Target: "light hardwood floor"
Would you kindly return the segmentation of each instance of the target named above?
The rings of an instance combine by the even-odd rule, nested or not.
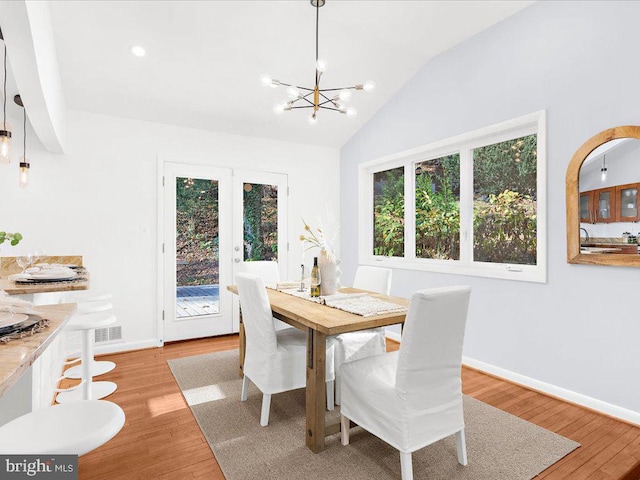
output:
[[[168,344],[164,347],[100,357],[117,362],[117,368],[99,379],[115,381],[119,389],[108,399],[120,405],[125,411],[127,419],[124,428],[115,438],[100,448],[79,459],[79,478],[83,480],[96,479],[122,480],[146,479],[170,479],[174,480],[201,479],[222,480],[224,477],[207,443],[183,398],[166,362],[169,359],[238,348],[238,335],[220,337]],[[579,442],[582,446],[538,476],[537,479],[554,480],[638,480],[640,476],[640,428],[627,424],[467,368],[462,368],[463,392],[482,401]],[[387,347],[393,351],[399,346],[391,341]]]

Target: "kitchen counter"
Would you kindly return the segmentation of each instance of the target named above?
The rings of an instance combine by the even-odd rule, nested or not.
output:
[[[44,284],[18,285],[14,282],[8,279],[9,275],[17,273],[23,270],[16,264],[16,257],[2,257],[0,267],[0,289],[5,291],[10,295],[25,295],[41,293],[60,292],[87,290],[90,286],[88,273],[83,273],[82,277],[86,277],[87,281],[63,282],[50,283]],[[83,256],[47,256],[42,259],[42,263],[83,266]]]
[[[15,384],[34,362],[46,349],[61,331],[76,310],[76,304],[39,305],[36,309],[42,313],[42,317],[50,320],[49,327],[42,332],[19,339],[13,340],[5,344],[0,343],[0,395],[4,394],[8,388]]]
[[[637,244],[621,243],[613,243],[590,242],[588,243],[582,243],[580,247],[580,253],[587,254],[638,254],[638,249]]]

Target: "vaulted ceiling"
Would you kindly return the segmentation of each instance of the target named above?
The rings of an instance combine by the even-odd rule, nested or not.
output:
[[[529,5],[532,1],[362,1],[330,0],[320,9],[319,54],[328,60],[328,68],[322,81],[325,87],[351,85],[371,79],[378,85],[374,93],[357,92],[350,102],[358,111],[358,116],[352,119],[334,112],[320,112],[318,125],[310,126],[307,121],[309,110],[288,112],[276,117],[272,111],[274,104],[287,98],[285,89],[264,88],[259,81],[265,72],[282,81],[312,86],[314,78],[315,41],[315,10],[308,1],[51,1],[50,6],[53,32],[67,108],[217,131],[339,148],[390,99],[428,60]],[[133,45],[142,45],[147,52],[144,58],[133,57],[128,49]]]

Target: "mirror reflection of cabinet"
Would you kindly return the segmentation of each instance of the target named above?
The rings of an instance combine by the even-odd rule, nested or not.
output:
[[[593,191],[595,212],[594,216],[595,218],[595,223],[609,223],[615,221],[615,212],[616,207],[615,203],[616,196],[614,187],[598,189],[594,193]]]
[[[620,126],[603,131],[589,139],[576,151],[567,168],[566,185],[567,262],[598,265],[640,266],[640,244],[628,244],[623,237],[623,232],[640,233],[640,209],[638,203],[638,190],[640,190],[640,126]],[[580,235],[581,228],[587,231],[582,246]]]
[[[595,219],[594,218],[594,191],[589,191],[580,193],[580,223],[593,223]]]
[[[615,196],[617,205],[616,214],[618,221],[627,222],[637,222],[640,218],[638,208],[638,189],[640,185],[638,182],[633,184],[622,185],[616,187],[616,192]]]
[[[618,199],[616,187],[610,187],[601,189],[583,192],[580,193],[580,223],[608,223],[628,220],[619,220],[617,205],[617,198]]]

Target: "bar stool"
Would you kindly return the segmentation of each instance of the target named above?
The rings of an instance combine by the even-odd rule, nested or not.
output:
[[[81,297],[78,300],[77,314],[95,313],[109,311],[113,308],[112,303],[101,303],[112,298],[110,293],[104,295],[89,297]],[[97,361],[92,358],[92,363],[91,370],[94,377],[105,374],[113,370],[116,366],[115,362],[107,361]],[[82,365],[78,365],[69,368],[63,372],[63,377],[69,379],[82,379]],[[71,361],[65,362],[65,365],[76,363],[80,361],[80,357]]]
[[[95,400],[68,403],[40,409],[17,418],[0,427],[0,454],[27,454],[31,455],[48,454],[54,455],[67,454],[83,455],[99,447],[114,437],[124,427],[125,415],[121,407],[112,402]]]
[[[116,322],[116,318],[113,314],[102,312],[97,313],[90,313],[75,315],[65,328],[68,331],[78,331],[82,332],[81,377],[84,383],[81,389],[72,388],[59,393],[56,397],[56,403],[66,403],[78,400],[95,400],[103,398],[113,393],[118,388],[116,383],[103,381],[93,382],[93,338],[95,328],[101,328],[112,324]]]

